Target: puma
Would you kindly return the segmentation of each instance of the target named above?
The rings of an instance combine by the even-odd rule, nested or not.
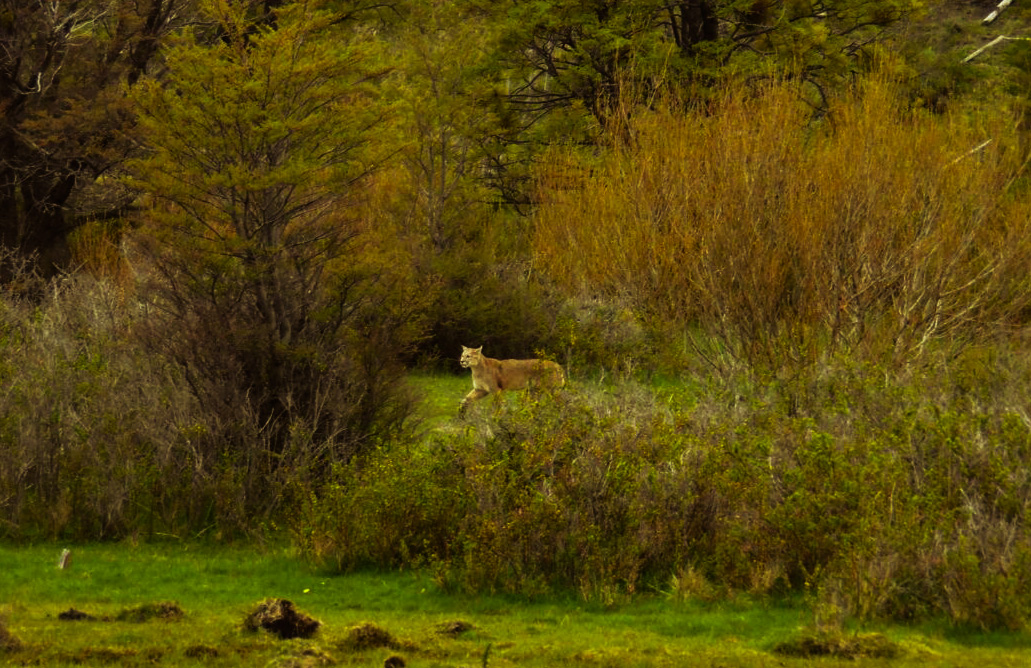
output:
[[[469,348],[462,345],[461,366],[470,369],[472,373],[473,389],[465,396],[460,405],[459,416],[464,415],[469,404],[489,394],[509,390],[520,390],[528,387],[559,388],[565,384],[565,375],[561,366],[554,362],[540,359],[520,360],[501,360],[490,358],[482,354],[482,348]]]

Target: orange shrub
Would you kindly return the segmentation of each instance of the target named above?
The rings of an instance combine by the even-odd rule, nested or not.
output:
[[[1001,117],[936,116],[904,108],[889,83],[870,79],[832,103],[826,116],[816,118],[794,84],[771,84],[757,93],[734,88],[706,107],[681,108],[673,103],[630,119],[626,136],[597,158],[558,150],[540,171],[534,251],[545,268],[571,291],[587,290],[629,298],[641,309],[672,322],[700,324],[733,357],[773,367],[814,361],[821,351],[844,348],[906,360],[936,338],[979,336],[1011,322],[1028,301],[1025,276],[1029,258],[1029,208],[1026,196],[1011,189],[1021,161],[1015,138]],[[994,141],[971,153],[988,138]]]

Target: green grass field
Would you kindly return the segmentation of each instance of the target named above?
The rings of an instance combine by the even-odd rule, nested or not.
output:
[[[112,544],[73,546],[71,569],[56,569],[61,545],[0,548],[0,615],[20,648],[0,653],[4,665],[330,665],[381,666],[390,656],[399,656],[410,666],[483,666],[545,666],[765,666],[804,665],[806,660],[784,657],[770,651],[780,642],[792,638],[808,621],[802,608],[791,604],[743,599],[714,603],[675,601],[657,592],[612,609],[588,607],[573,599],[530,602],[496,596],[468,597],[441,594],[427,577],[411,573],[365,573],[331,576],[313,572],[284,549],[263,550],[245,546],[216,547],[169,543],[157,545]],[[1023,666],[1031,659],[1030,637],[1012,634],[956,638],[930,629],[876,628],[897,644],[901,655],[894,659],[819,659],[820,665],[967,666]],[[311,640],[280,640],[270,633],[245,631],[242,620],[265,597],[283,597],[324,624]],[[119,613],[147,603],[175,601],[184,614],[175,620],[117,621]],[[347,641],[353,628],[368,621],[387,631],[396,640],[391,647],[354,648]],[[73,607],[96,617],[93,621],[61,621],[57,615]],[[441,632],[456,621],[471,628],[455,635]]]
[[[313,570],[290,547],[242,544],[219,545],[171,541],[150,543],[0,545],[0,665],[64,665],[383,666],[392,656],[394,666],[783,666],[804,665],[879,666],[1022,666],[1031,664],[1031,633],[960,633],[943,624],[855,627],[836,637],[841,642],[874,637],[893,649],[892,659],[874,656],[797,658],[775,652],[777,645],[804,637],[814,620],[808,606],[799,600],[755,599],[739,594],[708,602],[654,590],[609,607],[586,603],[574,596],[531,601],[496,595],[471,596],[443,593],[428,574],[415,572],[362,572],[333,576]],[[265,631],[246,631],[243,621],[259,602],[270,597],[285,598],[324,624],[312,639],[282,640]],[[465,376],[419,376],[412,381],[422,396],[426,429],[453,424],[458,403],[470,386]],[[174,602],[182,616],[129,621],[123,618],[144,605]],[[387,645],[357,642],[354,629],[371,622],[393,638]],[[58,615],[73,608],[93,616],[93,620],[63,621]],[[72,548],[71,567],[63,571],[55,566],[64,547]]]

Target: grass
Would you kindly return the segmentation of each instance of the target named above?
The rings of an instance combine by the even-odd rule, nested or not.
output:
[[[444,374],[414,373],[409,376],[409,382],[420,401],[420,414],[427,428],[440,427],[457,417],[460,402],[472,388],[471,375],[467,370],[464,374]]]
[[[442,593],[428,574],[416,572],[362,572],[333,576],[313,570],[288,547],[263,545],[216,545],[172,542],[73,545],[70,569],[55,568],[64,545],[51,543],[23,546],[0,546],[0,640],[0,665],[316,666],[321,665],[382,666],[389,657],[400,656],[408,666],[803,666],[1023,666],[1031,663],[1031,633],[961,633],[940,622],[915,627],[866,625],[825,639],[811,632],[812,614],[802,600],[738,596],[707,602],[657,590],[611,606],[588,604],[574,597],[530,601],[498,595],[468,596]],[[283,597],[324,624],[310,640],[281,640],[263,631],[247,632],[243,622],[261,600]],[[470,385],[466,376],[419,376],[411,380],[423,397],[423,415],[429,429],[454,424],[456,405]],[[868,643],[876,656],[802,658],[774,652],[775,648],[861,648]],[[180,619],[135,614],[172,601],[184,612]],[[95,616],[93,621],[61,621],[57,615],[72,608]],[[885,643],[891,646],[894,658],[878,657]],[[390,638],[388,646],[366,640],[377,637]]]
[[[658,592],[612,608],[586,606],[573,598],[531,602],[499,596],[465,597],[440,593],[426,576],[416,573],[362,573],[328,576],[313,571],[283,548],[261,550],[250,546],[204,546],[173,543],[138,545],[120,544],[74,546],[72,568],[62,571],[55,568],[61,545],[0,547],[1,616],[21,647],[0,653],[3,665],[329,665],[328,661],[358,666],[381,666],[390,655],[402,656],[409,666],[482,666],[521,666],[583,665],[588,666],[762,666],[803,665],[807,661],[774,654],[772,648],[798,635],[807,620],[802,607],[784,601],[739,599],[715,603],[672,600]],[[1027,636],[1017,634],[953,638],[937,629],[877,628],[900,648],[890,665],[1019,666],[1031,661]],[[324,623],[314,639],[282,641],[267,633],[244,631],[243,619],[265,597],[284,597]],[[176,601],[185,615],[179,620],[116,621],[120,611],[162,601]],[[353,628],[372,622],[396,640],[392,647],[357,648],[348,638]],[[860,657],[854,660],[820,658],[820,665],[887,666],[885,659]],[[93,621],[59,621],[57,615],[71,606],[100,618]],[[445,632],[457,622],[470,629],[453,633]]]

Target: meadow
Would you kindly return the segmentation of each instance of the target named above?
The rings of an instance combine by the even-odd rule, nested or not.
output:
[[[560,589],[530,595],[464,589],[443,577],[438,564],[387,569],[320,564],[310,551],[296,548],[285,535],[271,534],[248,541],[230,542],[165,537],[104,543],[39,542],[0,545],[0,661],[5,665],[46,665],[501,666],[780,666],[789,665],[912,666],[1019,666],[1031,661],[1031,635],[1024,630],[983,631],[931,615],[909,624],[851,617],[831,626],[819,617],[827,611],[815,592],[751,592],[707,586],[696,573],[611,596]],[[455,408],[469,381],[463,376],[420,374],[411,378],[421,397],[422,445],[430,448],[436,439],[477,431],[490,422],[500,425],[547,402],[518,394],[478,404],[469,423],[453,420]],[[262,600],[284,598],[323,623],[313,638],[283,640],[264,630],[248,631],[243,621]],[[586,382],[588,394],[619,393],[619,386]],[[72,609],[93,617],[69,622],[58,617]],[[63,548],[71,548],[70,567],[56,568]],[[655,383],[666,395],[670,384]]]
[[[5,3],[0,38],[13,66],[0,89],[0,577],[0,662],[17,665],[143,664],[308,665],[781,665],[814,660],[857,664],[1026,665],[1031,624],[1031,210],[1027,41],[1013,38],[1031,10],[1014,7],[990,27],[970,2],[847,1],[830,14],[807,2],[767,17],[764,3],[654,2],[363,3],[85,0],[74,3]],[[454,362],[460,345],[482,346],[494,358],[538,356],[564,364],[571,382],[560,391],[478,403],[463,421],[454,415],[470,384]],[[325,623],[314,638],[281,641],[254,627],[260,604],[279,597]],[[72,568],[54,568],[67,547]]]
[[[311,569],[289,548],[252,545],[216,546],[175,542],[142,544],[121,543],[72,546],[72,567],[62,571],[55,567],[62,545],[0,546],[0,590],[3,594],[0,610],[8,634],[18,639],[18,647],[0,652],[2,665],[173,665],[380,666],[391,657],[401,657],[408,666],[765,666],[804,665],[809,661],[776,653],[775,647],[803,636],[811,613],[791,600],[737,598],[715,602],[676,600],[658,590],[616,607],[590,605],[573,598],[554,597],[535,601],[498,595],[468,596],[442,593],[425,573],[367,571],[334,576]],[[966,634],[950,632],[947,626],[926,625],[918,627],[882,626],[850,629],[845,637],[877,633],[898,653],[893,657],[820,658],[819,665],[967,666],[1020,666],[1031,660],[1031,638],[1024,634]],[[243,620],[255,604],[267,597],[285,597],[324,624],[313,639],[280,640],[268,632],[244,630]],[[118,622],[119,614],[149,604],[174,601],[182,611],[181,618]],[[355,629],[372,622],[394,638],[391,646],[359,647],[351,640]],[[57,615],[72,608],[96,616],[96,621],[62,621]]]

